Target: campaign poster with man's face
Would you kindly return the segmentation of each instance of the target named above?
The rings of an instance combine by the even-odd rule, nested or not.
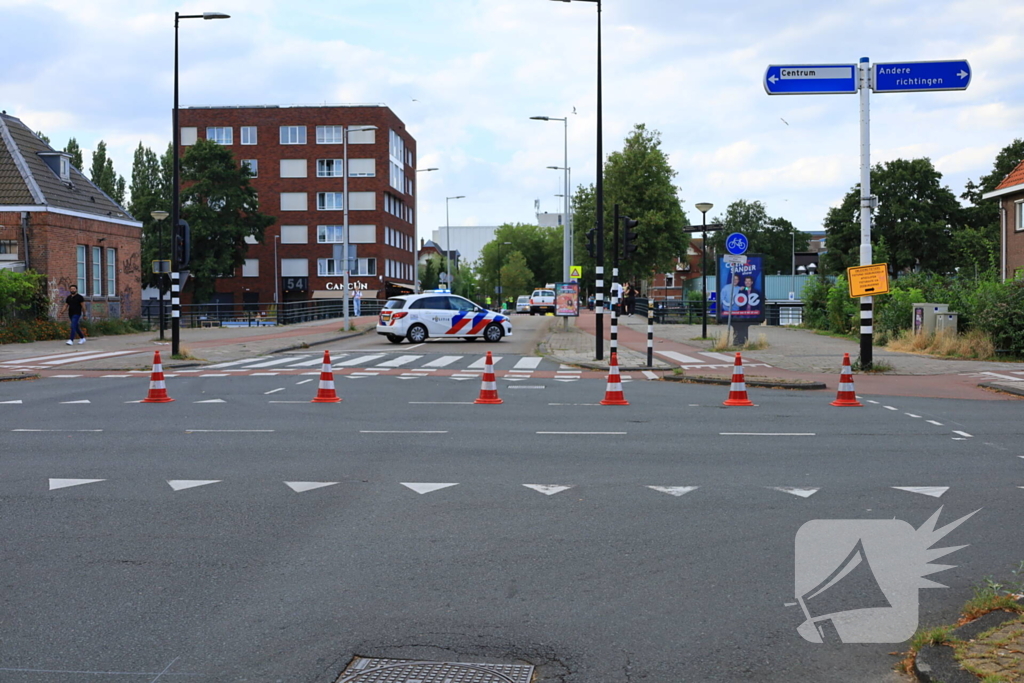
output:
[[[733,321],[748,322],[762,322],[765,318],[764,277],[761,255],[747,255],[746,263],[726,263],[723,256],[719,258],[718,271],[718,316],[720,322],[726,322],[731,317]]]

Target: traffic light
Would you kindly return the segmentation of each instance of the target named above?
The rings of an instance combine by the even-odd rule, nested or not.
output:
[[[587,243],[586,244],[586,249],[588,253],[591,258],[595,258],[596,251],[596,247],[595,242],[597,229],[595,227],[586,232]]]
[[[189,264],[190,260],[190,253],[191,237],[189,224],[183,219],[179,219],[179,224],[178,228],[174,233],[174,237],[173,250],[176,268],[179,270],[186,268]]]
[[[632,254],[638,249],[635,243],[638,233],[631,230],[639,225],[639,221],[625,216],[622,216],[624,230],[623,235],[622,260],[629,260]]]

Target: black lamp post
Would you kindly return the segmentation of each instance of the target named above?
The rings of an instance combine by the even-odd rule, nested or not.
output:
[[[178,33],[179,20],[194,18],[208,20],[230,18],[229,15],[217,12],[207,12],[196,15],[182,15],[175,11],[174,74],[173,84],[174,90],[174,97],[172,121],[173,172],[172,187],[171,263],[172,313],[171,327],[172,333],[172,355],[179,355],[180,302],[179,267],[177,249],[180,215],[180,160],[179,156],[180,138],[179,118]]]
[[[707,337],[707,294],[706,271],[707,234],[706,227],[706,213],[714,207],[712,203],[703,202],[696,204],[696,208],[702,213],[702,265],[701,269],[703,302],[702,307],[702,339]]]
[[[165,258],[163,231],[163,221],[169,216],[168,212],[160,210],[151,211],[151,217],[159,223],[160,229],[158,249],[158,261],[160,265],[158,284],[159,296],[159,338],[162,342],[165,338],[164,297],[164,290],[163,283],[165,274],[163,269],[166,262]]]

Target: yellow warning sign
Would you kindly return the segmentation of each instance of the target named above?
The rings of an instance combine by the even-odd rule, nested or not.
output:
[[[575,265],[571,265],[569,271],[569,275],[570,279],[575,280],[581,279],[582,275],[582,270],[581,266]]]
[[[889,293],[888,269],[885,263],[847,268],[847,275],[850,297],[856,298]]]

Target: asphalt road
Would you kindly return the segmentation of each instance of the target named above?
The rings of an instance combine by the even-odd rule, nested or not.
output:
[[[599,380],[499,382],[502,406],[472,406],[479,383],[426,376],[404,381],[394,376],[337,379],[341,404],[310,404],[317,379],[296,376],[180,377],[167,381],[172,404],[132,404],[146,394],[146,378],[79,378],[0,383],[0,506],[5,524],[0,557],[0,680],[16,683],[99,681],[232,681],[333,682],[353,656],[535,663],[539,681],[890,681],[895,644],[810,644],[796,633],[803,616],[794,598],[794,538],[803,523],[818,519],[901,519],[918,528],[942,505],[940,525],[981,509],[938,546],[969,546],[938,562],[957,566],[930,577],[951,588],[919,590],[922,625],[947,622],[984,575],[1006,575],[1022,558],[1024,462],[1016,403],[886,398],[857,409],[832,408],[820,393],[750,390],[754,408],[723,408],[724,388],[639,380],[624,385],[629,407],[598,406],[606,386]],[[649,487],[697,487],[675,496]],[[526,485],[571,486],[547,495]],[[892,487],[949,487],[922,493]]]

